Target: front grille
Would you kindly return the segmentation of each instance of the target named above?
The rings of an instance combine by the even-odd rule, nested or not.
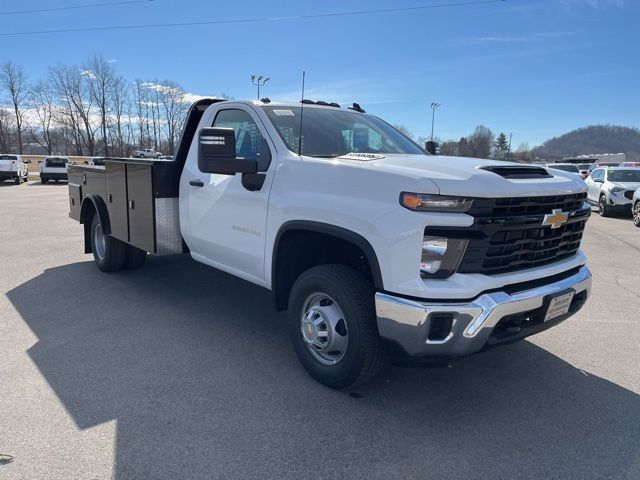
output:
[[[555,209],[560,209],[566,212],[578,210],[582,207],[587,197],[587,193],[581,193],[577,194],[549,196],[515,197],[491,199],[475,199],[469,214],[475,217],[495,217],[519,215],[543,215],[549,213]]]
[[[626,198],[630,200],[633,199],[634,193],[634,191],[632,190],[628,190],[627,192],[626,190],[624,194],[625,198]]]
[[[511,272],[551,264],[574,256],[579,249],[587,219],[590,215],[592,209],[585,203],[586,193],[567,195],[494,199],[474,199],[474,203],[470,212],[475,218],[473,226],[465,229],[426,229],[425,234],[469,239],[468,246],[457,271],[461,273],[481,273],[491,275]],[[569,215],[568,222],[556,229],[542,225],[545,215],[551,214],[553,210],[561,210]]]

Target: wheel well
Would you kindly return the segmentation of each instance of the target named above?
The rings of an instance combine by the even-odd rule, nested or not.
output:
[[[378,262],[372,247],[364,238],[352,232],[334,227],[309,226],[305,228],[288,228],[280,233],[276,239],[272,268],[272,287],[276,309],[283,310],[287,308],[290,291],[295,281],[301,273],[314,266],[324,264],[341,264],[349,266],[360,272],[371,281],[375,288],[382,289],[382,282]]]
[[[85,253],[92,253],[91,238],[91,223],[94,215],[98,215],[104,232],[108,234],[110,233],[110,223],[107,209],[101,197],[92,193],[83,199],[80,212],[80,222],[84,227],[84,241]]]

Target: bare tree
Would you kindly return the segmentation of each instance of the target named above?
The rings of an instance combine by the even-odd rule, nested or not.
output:
[[[95,132],[91,120],[92,100],[86,80],[81,69],[74,66],[59,65],[50,69],[52,84],[61,103],[61,121],[71,129],[77,145],[78,154],[82,154],[82,145],[86,146],[87,152],[92,157],[95,153]]]
[[[493,145],[495,137],[492,131],[488,128],[484,126],[478,126],[468,138],[468,144],[471,156],[478,158],[490,158],[492,146]]]
[[[125,155],[125,145],[128,140],[127,138],[125,118],[127,114],[130,105],[128,93],[129,92],[126,80],[120,76],[115,76],[113,82],[109,97],[109,102],[111,105],[111,114],[113,118],[113,129],[115,140],[115,144],[118,155]]]
[[[51,84],[44,81],[40,81],[32,88],[31,100],[32,108],[35,112],[38,121],[37,128],[33,127],[31,133],[34,140],[46,150],[47,154],[52,154],[56,140],[55,129],[56,101]]]
[[[9,95],[9,99],[14,111],[18,145],[18,153],[23,154],[23,148],[24,115],[29,94],[28,87],[28,78],[22,67],[11,62],[5,62],[0,69],[0,85],[4,87]]]
[[[180,86],[173,82],[169,81],[164,81],[158,88],[160,103],[162,107],[163,121],[166,131],[167,145],[167,149],[170,154],[174,154],[176,145],[184,122],[187,111],[187,105],[185,102],[185,92]]]
[[[12,116],[10,112],[0,107],[0,152],[9,152],[12,144]]]
[[[89,94],[91,98],[91,103],[97,109],[99,117],[99,127],[104,147],[105,156],[109,156],[108,122],[113,91],[116,75],[112,64],[103,57],[98,55],[93,55],[82,67],[81,74],[84,78],[87,84]]]

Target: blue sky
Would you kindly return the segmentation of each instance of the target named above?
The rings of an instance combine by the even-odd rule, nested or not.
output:
[[[405,125],[416,135],[428,135],[431,126],[430,103],[435,100],[443,104],[436,116],[436,135],[443,139],[458,138],[472,131],[477,124],[485,124],[496,132],[512,132],[514,147],[524,142],[535,146],[549,137],[598,122],[640,127],[640,0],[509,0],[497,3],[369,15],[148,29],[16,36],[0,36],[0,63],[9,60],[22,64],[32,79],[46,75],[46,66],[58,63],[79,63],[95,52],[114,60],[118,71],[127,78],[173,79],[190,92],[201,95],[225,93],[239,99],[256,97],[249,78],[252,73],[272,76],[262,94],[275,99],[299,99],[301,70],[307,70],[307,98],[330,100],[345,104],[355,101],[392,123]],[[0,33],[100,26],[291,16],[454,3],[465,0],[383,0],[261,1],[154,0],[140,3],[53,12],[9,15],[2,12],[106,2],[110,0],[2,0],[0,7]]]

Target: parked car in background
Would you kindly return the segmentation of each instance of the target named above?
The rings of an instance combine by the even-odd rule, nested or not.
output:
[[[636,168],[640,167],[640,162],[628,161],[630,162],[624,162],[620,163],[619,167],[634,167]]]
[[[591,164],[589,168],[587,177],[590,176],[593,170],[599,167],[615,167],[619,166],[619,162],[598,162]]]
[[[583,164],[578,164],[577,166],[584,179],[586,179],[589,175],[589,170],[592,164],[590,163],[585,163]]]
[[[586,179],[588,190],[588,201],[592,204],[597,205],[601,216],[605,217],[616,211],[622,212],[627,211],[630,213],[635,192],[640,186],[640,169],[629,167],[618,167],[604,168],[600,167],[593,170],[589,178]]]
[[[8,179],[12,179],[17,184],[28,181],[28,169],[27,164],[30,161],[24,161],[20,155],[8,154],[0,154],[0,183]]]
[[[104,166],[105,164],[105,162],[104,157],[93,157],[88,163],[88,165],[95,166]]]
[[[161,158],[162,154],[150,148],[147,148],[139,150],[135,150],[132,155],[132,157],[137,158]]]
[[[59,156],[46,156],[40,163],[40,175],[41,183],[45,184],[51,180],[57,183],[61,180],[67,180],[68,176],[67,172],[67,168],[70,163],[69,157]]]
[[[635,192],[632,201],[632,209],[634,225],[637,227],[640,227],[640,187]]]
[[[572,176],[578,179],[583,180],[584,178],[577,165],[573,164],[553,163],[549,164],[546,164],[546,168],[566,172]]]

